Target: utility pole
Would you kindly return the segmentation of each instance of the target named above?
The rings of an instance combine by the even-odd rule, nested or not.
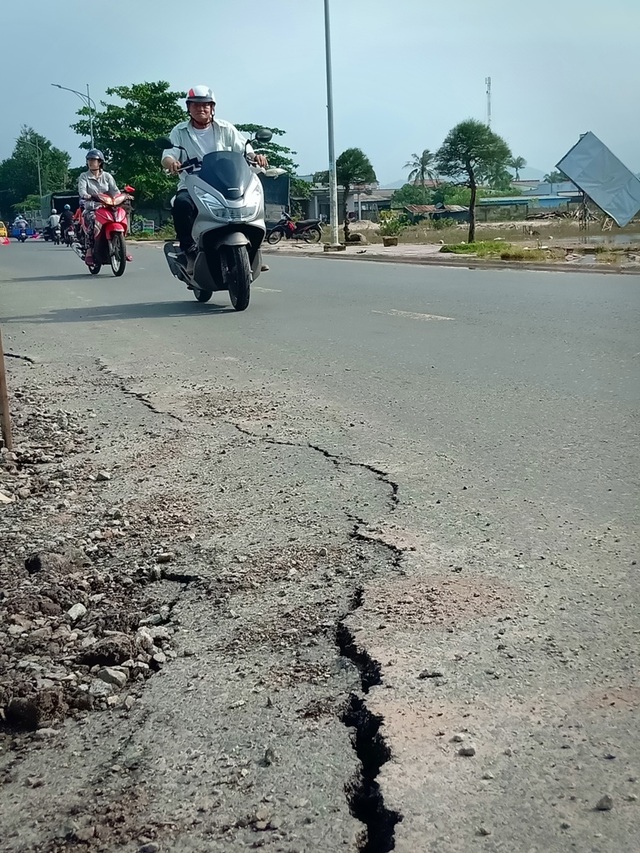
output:
[[[41,150],[37,142],[30,141],[25,139],[24,141],[36,149],[36,155],[37,167],[39,190],[39,194],[42,199],[42,190],[41,167]]]
[[[490,76],[485,78],[487,101],[487,125],[490,129],[492,118],[492,109],[491,96],[492,98],[491,89],[492,81]]]
[[[331,243],[334,247],[338,245],[338,206],[336,160],[335,155],[334,132],[333,103],[331,56],[329,0],[324,0],[325,41],[326,59],[327,110],[328,114],[328,138],[329,162],[330,223]]]

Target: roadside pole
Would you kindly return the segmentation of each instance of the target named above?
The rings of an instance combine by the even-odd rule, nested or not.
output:
[[[4,352],[2,342],[2,334],[0,329],[0,419],[2,436],[5,445],[8,450],[12,450],[13,444],[12,440],[11,425],[6,378]]]

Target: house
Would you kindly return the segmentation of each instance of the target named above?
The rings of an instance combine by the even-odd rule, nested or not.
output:
[[[347,210],[350,220],[362,219],[378,221],[378,215],[381,210],[389,210],[391,206],[391,199],[396,189],[373,188],[364,190],[355,189],[350,192],[347,199]],[[294,199],[302,209],[304,217],[317,219],[322,217],[328,222],[330,218],[330,207],[329,188],[324,185],[314,185],[311,190],[311,196],[307,199]],[[342,215],[344,200],[344,189],[339,185],[338,190],[338,208],[339,220],[342,221]]]

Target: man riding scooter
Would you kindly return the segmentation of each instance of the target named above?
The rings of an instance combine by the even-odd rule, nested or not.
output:
[[[185,187],[186,173],[180,171],[182,160],[194,158],[201,160],[205,155],[217,151],[233,151],[248,155],[259,167],[268,168],[268,160],[263,154],[256,154],[236,127],[227,121],[214,119],[216,102],[213,92],[207,86],[199,85],[190,89],[187,95],[186,102],[190,119],[180,123],[173,128],[169,137],[174,147],[164,150],[162,156],[162,166],[171,173],[180,175],[178,190],[173,205],[173,220],[181,251],[186,257],[186,271],[192,276],[197,249],[192,238],[192,228],[196,210]]]

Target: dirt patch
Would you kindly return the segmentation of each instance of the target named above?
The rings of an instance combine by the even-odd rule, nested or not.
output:
[[[516,589],[495,578],[482,578],[478,577],[460,578],[435,576],[420,578],[401,578],[382,583],[366,586],[364,609],[367,613],[389,622],[426,626],[431,625],[457,625],[484,616],[489,616],[514,606],[521,595]]]

